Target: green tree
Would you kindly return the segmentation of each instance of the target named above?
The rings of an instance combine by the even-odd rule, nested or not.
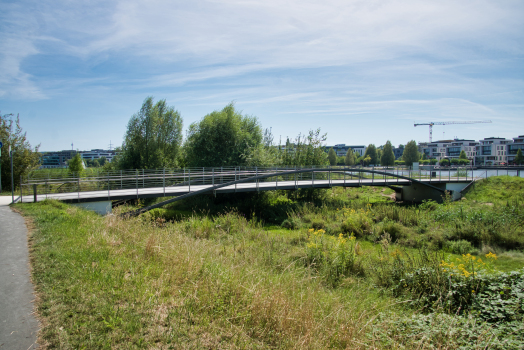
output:
[[[450,164],[450,162],[448,158],[444,158],[440,160],[439,164],[442,166],[449,166]]]
[[[408,166],[412,166],[414,162],[418,162],[420,157],[419,154],[416,142],[413,140],[407,143],[404,149],[402,159],[405,163]]]
[[[395,159],[395,158],[392,146],[390,141],[388,140],[386,143],[382,152],[381,161],[381,165],[386,166],[390,166],[394,165]]]
[[[70,174],[74,174],[76,176],[80,176],[83,174],[84,170],[84,164],[82,159],[80,153],[77,152],[73,158],[69,160],[68,165],[68,169]]]
[[[323,145],[326,139],[326,134],[321,134],[320,129],[310,130],[308,135],[299,134],[292,142],[288,139],[286,142],[286,148],[280,152],[281,160],[280,164],[288,166],[304,166],[317,165],[324,166],[329,164],[328,156]]]
[[[251,156],[262,144],[263,137],[261,127],[256,117],[243,115],[235,109],[234,105],[233,102],[220,111],[215,111],[207,115],[199,122],[194,123],[190,125],[186,142],[184,146],[187,165],[194,167],[213,167],[247,165]]]
[[[331,166],[332,166],[336,165],[337,161],[337,157],[336,153],[333,148],[330,148],[329,152],[328,153],[328,159]]]
[[[459,159],[463,159],[467,160],[468,159],[465,151],[463,150],[461,150],[459,157]]]
[[[145,98],[145,100],[139,112],[132,116],[128,123],[127,130],[121,150],[121,154],[118,160],[118,166],[122,169],[149,169],[175,166],[177,162],[177,157],[182,140],[182,119],[178,111],[171,107],[167,106],[165,100],[160,100],[155,105],[152,97]]]
[[[32,170],[36,169],[40,163],[40,155],[38,151],[39,146],[32,148],[26,137],[26,133],[22,131],[19,116],[13,120],[13,114],[0,115],[0,139],[3,143],[0,160],[1,168],[1,172],[2,190],[6,191],[11,189],[11,177],[9,149],[13,150],[13,176],[15,190],[20,184],[20,176],[24,177]]]
[[[355,165],[356,160],[354,151],[352,150],[354,149],[349,148],[344,159],[344,164],[348,166],[352,166]]]
[[[515,159],[515,163],[519,165],[521,165],[524,161],[523,155],[522,154],[522,150],[520,149],[518,149]]]
[[[365,153],[363,157],[366,164],[378,164],[377,150],[374,144],[370,144],[366,149]],[[370,160],[366,162],[365,159],[368,158],[368,156]]]

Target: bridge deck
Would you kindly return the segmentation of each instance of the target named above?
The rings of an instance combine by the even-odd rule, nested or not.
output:
[[[90,202],[113,200],[127,200],[139,198],[168,197],[175,197],[207,189],[213,188],[213,185],[201,185],[162,187],[157,187],[130,189],[123,189],[95,191],[74,192],[47,194],[41,194],[37,196],[37,201],[41,201],[46,199],[55,199],[69,203]],[[276,190],[287,190],[311,188],[351,187],[370,186],[380,186],[397,185],[402,186],[411,185],[411,181],[406,179],[387,179],[375,178],[376,179],[344,180],[309,180],[287,181],[259,182],[252,182],[240,183],[223,187],[215,190],[218,193],[250,192]],[[418,180],[421,182],[433,185],[452,183],[462,183],[471,182],[472,178],[456,177],[450,180],[436,178]],[[24,195],[21,199],[22,202],[34,202],[34,195]]]

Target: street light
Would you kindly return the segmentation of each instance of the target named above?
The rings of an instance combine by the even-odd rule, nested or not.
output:
[[[12,197],[12,204],[14,204],[14,185],[13,168],[13,152],[14,152],[11,148],[11,146],[9,146],[9,151],[11,163],[11,179]]]

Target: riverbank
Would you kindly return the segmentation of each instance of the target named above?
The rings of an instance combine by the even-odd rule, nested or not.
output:
[[[505,243],[494,240],[503,237],[519,242],[508,229],[508,222],[519,222],[522,208],[518,193],[502,206],[498,202],[487,205],[479,197],[484,192],[480,183],[468,199],[460,202],[429,203],[419,206],[399,205],[391,201],[388,190],[371,188],[326,191],[317,205],[278,193],[257,212],[247,215],[239,208],[232,208],[223,203],[208,204],[204,211],[193,212],[181,206],[156,211],[136,219],[122,220],[115,214],[132,208],[117,208],[114,215],[104,217],[56,202],[16,205],[33,219],[37,228],[33,241],[34,281],[42,298],[38,307],[44,321],[41,337],[49,347],[96,348],[273,348],[284,349],[437,347],[444,348],[517,348],[524,344],[521,313],[518,308],[522,300],[512,294],[523,280],[524,258],[521,250],[507,250]],[[476,219],[479,228],[489,222],[492,228],[479,235],[468,236],[457,230],[457,223],[468,226]],[[500,300],[489,297],[490,288],[506,293],[505,306],[496,317],[487,312]]]

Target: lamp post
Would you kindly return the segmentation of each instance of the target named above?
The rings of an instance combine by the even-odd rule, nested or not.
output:
[[[13,152],[14,152],[11,148],[11,146],[9,146],[9,151],[11,163],[11,180],[12,198],[12,202],[14,205],[14,185],[13,168]]]

